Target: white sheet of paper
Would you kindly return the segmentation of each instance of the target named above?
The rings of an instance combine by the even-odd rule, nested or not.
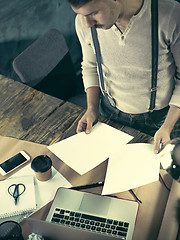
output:
[[[104,185],[102,195],[111,194],[126,191],[158,180],[159,178],[160,161],[159,156],[153,153],[153,144],[137,143],[133,144],[128,144],[111,155],[109,159],[106,176]]]
[[[174,145],[172,144],[167,144],[163,150],[158,154],[160,157],[161,164],[164,169],[168,169],[171,165],[172,161],[171,153],[174,147]]]
[[[91,133],[89,134],[82,132],[59,142],[52,145],[47,148],[51,151],[64,162],[78,173],[82,175],[97,166],[108,158],[112,152],[121,146],[125,144],[130,141],[133,137],[114,128],[106,124],[98,122],[93,128]]]

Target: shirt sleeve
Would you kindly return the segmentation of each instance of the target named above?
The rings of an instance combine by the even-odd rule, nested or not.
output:
[[[93,46],[92,38],[90,29],[86,27],[85,22],[82,15],[77,15],[76,18],[75,22],[76,32],[80,42],[82,50],[83,59],[81,64],[82,68],[82,74],[85,91],[86,91],[87,88],[94,86],[99,86],[99,79],[98,75],[97,68],[96,58]]]
[[[180,11],[180,4],[175,1],[174,2],[174,7],[172,11],[171,17],[169,23],[169,28],[168,26],[169,31],[170,49],[171,52],[173,56],[176,68],[175,78],[175,82],[173,94],[170,101],[170,104],[180,107],[180,19],[179,15]]]

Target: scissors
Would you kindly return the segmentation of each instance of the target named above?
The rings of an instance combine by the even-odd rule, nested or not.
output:
[[[15,204],[16,206],[17,202],[17,201],[20,195],[21,195],[25,192],[26,188],[24,184],[20,183],[18,184],[13,184],[8,187],[8,193],[14,198]]]

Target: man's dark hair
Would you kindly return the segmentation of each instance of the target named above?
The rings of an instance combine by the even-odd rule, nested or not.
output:
[[[81,7],[87,3],[93,1],[91,0],[67,0],[72,6],[77,7]]]

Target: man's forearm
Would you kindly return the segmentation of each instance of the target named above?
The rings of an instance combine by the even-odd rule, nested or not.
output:
[[[77,129],[77,133],[84,131],[87,133],[90,133],[92,129],[93,124],[97,122],[98,121],[99,111],[99,106],[100,92],[100,88],[98,87],[90,87],[86,89],[87,101],[87,109],[86,113],[83,116],[78,123]]]
[[[86,91],[87,97],[87,107],[90,111],[90,109],[97,111],[99,108],[100,92],[100,88],[98,87],[89,87],[89,89],[88,87]]]
[[[162,126],[164,128],[165,128],[170,134],[174,126],[180,117],[180,108],[174,105],[170,105],[170,107],[166,118]]]

